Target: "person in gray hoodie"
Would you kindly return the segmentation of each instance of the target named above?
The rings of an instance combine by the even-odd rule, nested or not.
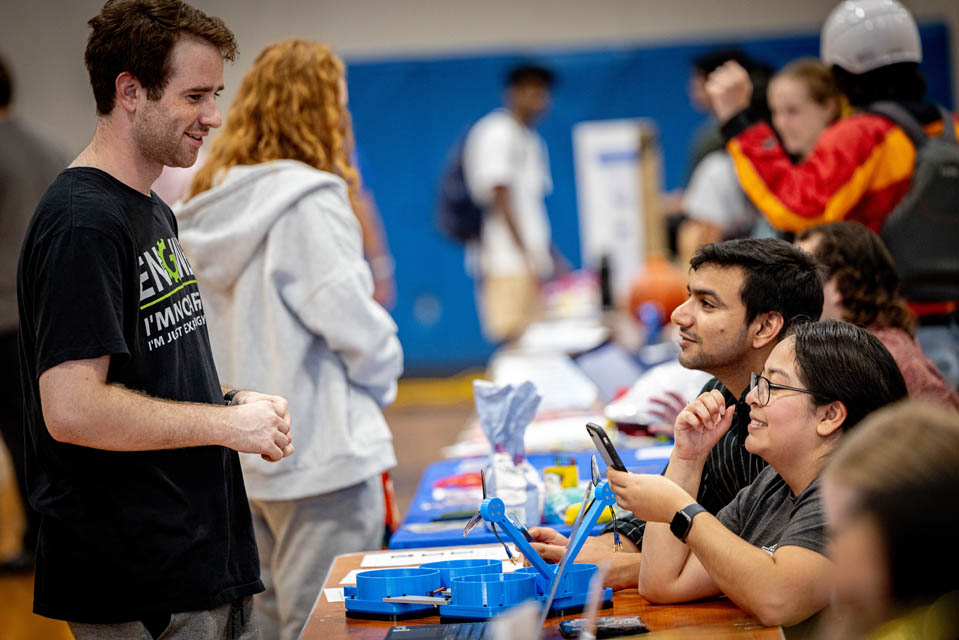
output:
[[[263,638],[294,639],[303,627],[333,558],[338,554],[379,548],[384,527],[384,498],[380,474],[396,465],[391,433],[380,410],[395,399],[397,377],[402,373],[402,353],[394,321],[373,298],[373,279],[363,256],[360,226],[350,204],[358,190],[358,175],[349,162],[352,139],[342,61],[326,46],[295,38],[266,47],[244,79],[220,136],[212,145],[208,159],[196,174],[188,198],[177,210],[181,243],[189,258],[204,296],[215,358],[226,379],[289,397],[291,413],[297,416],[297,454],[273,466],[253,455],[241,459],[260,552],[261,574],[267,589],[256,601]]]

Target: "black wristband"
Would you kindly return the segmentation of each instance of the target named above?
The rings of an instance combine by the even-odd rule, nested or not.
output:
[[[707,510],[696,502],[678,511],[675,515],[670,524],[670,530],[681,542],[685,543],[691,529],[694,517],[700,513],[704,512]]]
[[[239,389],[231,389],[224,394],[223,398],[225,405],[229,406],[233,404],[232,403],[235,397],[239,393]]]
[[[720,127],[720,132],[724,145],[753,125],[761,121],[755,114],[751,108],[747,108],[732,117]]]

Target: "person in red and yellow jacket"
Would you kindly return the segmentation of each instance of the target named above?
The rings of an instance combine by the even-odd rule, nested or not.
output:
[[[941,135],[944,125],[937,106],[924,100],[925,80],[917,67],[922,55],[917,25],[908,11],[893,0],[857,0],[843,3],[828,17],[822,32],[821,59],[831,66],[840,90],[848,97],[851,106],[859,111],[830,125],[820,136],[810,154],[795,165],[770,125],[756,118],[748,108],[752,88],[746,71],[733,62],[725,64],[709,76],[706,85],[744,191],[776,229],[796,232],[820,224],[846,219],[858,221],[878,233],[886,216],[905,195],[912,179],[916,149],[906,133],[888,118],[866,111],[871,104],[884,100],[899,103],[919,121],[931,137]],[[951,125],[959,135],[959,123],[954,116]]]
[[[953,114],[947,119],[936,105],[925,100],[925,80],[918,68],[922,57],[918,29],[912,15],[896,0],[847,0],[834,9],[824,24],[821,37],[821,55],[855,112],[824,129],[808,154],[794,163],[770,125],[756,117],[748,107],[752,90],[748,74],[736,63],[728,62],[709,75],[705,86],[743,189],[771,224],[782,231],[798,232],[817,225],[843,220],[858,221],[879,235],[887,217],[908,192],[915,170],[916,149],[908,134],[889,118],[871,111],[880,102],[893,103],[910,114],[930,137],[943,135],[947,125],[959,140],[959,119]],[[909,305],[919,318],[918,341],[952,386],[959,386],[959,299],[909,300]]]

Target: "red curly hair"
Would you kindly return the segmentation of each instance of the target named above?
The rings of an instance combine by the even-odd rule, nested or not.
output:
[[[221,133],[211,145],[209,157],[195,175],[189,191],[189,199],[211,188],[222,179],[232,166],[250,165],[283,159],[297,160],[318,169],[338,175],[346,181],[352,202],[359,187],[359,176],[351,161],[353,138],[350,114],[346,107],[344,65],[327,45],[300,39],[290,39],[268,46],[261,52],[244,78]]]

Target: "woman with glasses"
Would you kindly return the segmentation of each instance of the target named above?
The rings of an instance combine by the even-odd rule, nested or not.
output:
[[[695,502],[705,457],[731,423],[732,415],[716,392],[704,393],[681,412],[675,423],[675,446],[664,476],[607,471],[619,505],[648,521],[638,588],[649,601],[670,604],[723,594],[767,625],[796,625],[823,609],[829,602],[832,564],[825,554],[826,536],[819,490],[819,472],[845,432],[872,411],[906,396],[906,386],[895,362],[880,341],[861,328],[841,321],[800,324],[770,353],[762,372],[753,374],[747,401],[751,408],[746,449],[764,459],[770,465],[714,517]]]

